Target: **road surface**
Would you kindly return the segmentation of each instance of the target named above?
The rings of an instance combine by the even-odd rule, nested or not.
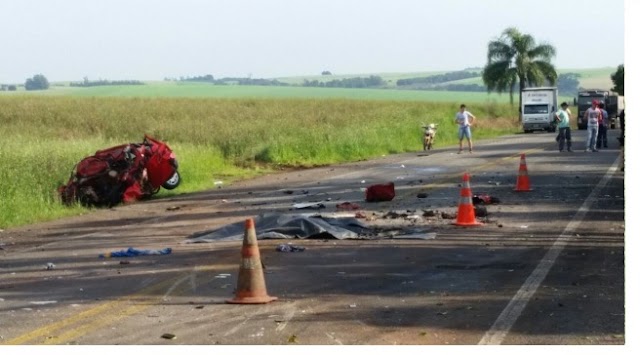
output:
[[[618,169],[617,130],[609,130],[611,148],[595,153],[584,152],[585,131],[574,131],[574,153],[558,153],[551,133],[521,134],[478,142],[474,153],[456,154],[457,147],[387,156],[355,163],[280,173],[207,191],[91,212],[82,216],[1,231],[0,241],[0,344],[343,344],[625,344],[624,175]],[[232,305],[224,303],[234,295],[240,259],[241,241],[186,243],[191,235],[267,213],[337,213],[335,205],[345,201],[360,204],[365,223],[383,232],[360,239],[259,240],[268,293],[280,299],[267,305]],[[488,217],[476,217],[485,225],[469,228],[455,226],[444,215],[457,213],[463,172],[470,173],[472,193],[483,192],[499,198],[501,203],[487,206]],[[391,202],[365,203],[362,189],[372,183],[395,182],[396,196]],[[97,255],[129,247],[144,249],[172,248],[172,254],[102,259]],[[514,192],[521,157],[524,152],[533,192]],[[326,208],[316,211],[291,210],[293,203],[322,202]],[[304,252],[288,253],[275,252],[276,245],[290,243],[306,247]],[[435,232],[433,239],[400,239],[402,235],[422,235]],[[173,340],[161,337],[173,333]]]

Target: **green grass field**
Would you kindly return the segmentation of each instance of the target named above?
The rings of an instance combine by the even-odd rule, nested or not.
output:
[[[0,229],[86,212],[82,207],[69,208],[61,206],[56,197],[56,188],[67,180],[74,165],[82,158],[108,146],[141,141],[145,132],[167,142],[179,158],[183,185],[164,195],[204,190],[214,187],[214,181],[221,180],[228,182],[265,173],[284,166],[312,166],[365,159],[388,154],[421,150],[421,123],[439,123],[438,146],[452,145],[457,141],[453,118],[459,104],[451,102],[346,100],[342,99],[262,99],[86,97],[39,95],[0,96],[0,134],[3,138],[0,153]],[[514,109],[509,105],[486,102],[469,107],[480,120],[474,132],[475,140],[519,131]]]
[[[56,199],[56,187],[66,181],[75,163],[99,149],[129,142],[140,142],[145,133],[168,142],[178,156],[184,183],[175,191],[161,193],[165,195],[213,188],[216,179],[228,182],[265,173],[283,166],[312,166],[365,159],[385,154],[421,150],[421,123],[440,123],[438,146],[455,144],[456,138],[452,118],[460,103],[465,103],[480,120],[473,137],[479,139],[520,131],[516,107],[509,105],[509,94],[383,89],[357,89],[257,86],[219,86],[199,83],[151,82],[143,86],[109,86],[82,88],[53,84],[49,90],[34,92],[0,92],[0,135],[3,139],[0,153],[0,229],[86,212],[83,207],[63,208]],[[582,74],[581,85],[592,87],[608,87],[613,68],[564,69],[559,72],[576,72]],[[397,79],[433,75],[441,72],[423,73],[388,73],[380,75],[394,84]],[[293,82],[319,77],[285,78]],[[349,76],[321,77],[330,80]],[[572,97],[561,97],[560,101],[572,101]],[[477,78],[459,82],[478,82]]]

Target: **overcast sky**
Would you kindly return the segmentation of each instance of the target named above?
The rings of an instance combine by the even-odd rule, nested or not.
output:
[[[21,82],[37,73],[43,73],[50,81],[79,80],[83,78],[161,80],[165,77],[173,77],[212,74],[216,77],[230,76],[275,77],[319,74],[323,69],[338,74],[451,70],[482,66],[486,63],[487,43],[498,36],[506,27],[514,26],[534,36],[538,42],[547,42],[558,48],[554,64],[559,68],[580,68],[616,66],[624,61],[624,1],[618,0],[324,0],[0,0],[0,83]],[[589,50],[591,43],[601,43],[600,50]]]

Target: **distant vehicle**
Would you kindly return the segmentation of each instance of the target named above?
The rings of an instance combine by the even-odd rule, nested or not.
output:
[[[618,124],[620,112],[624,109],[624,97],[608,91],[607,90],[593,89],[579,91],[576,101],[578,108],[577,119],[578,125],[578,129],[587,129],[587,123],[584,119],[584,113],[591,105],[593,100],[604,103],[607,113],[608,111],[611,128],[615,128]]]
[[[535,130],[542,130],[555,133],[557,125],[554,114],[557,108],[558,95],[558,91],[557,87],[535,87],[533,88],[525,88],[522,92],[522,97],[521,118],[524,132],[529,133]]]
[[[172,150],[163,142],[156,140],[149,136],[145,135],[143,142],[126,144],[98,151],[93,155],[82,159],[74,168],[67,184],[59,187],[58,191],[62,202],[67,205],[78,202],[85,206],[113,206],[123,202],[131,202],[149,197],[158,192],[161,186],[170,190],[177,187],[181,180],[178,171],[178,163]]]

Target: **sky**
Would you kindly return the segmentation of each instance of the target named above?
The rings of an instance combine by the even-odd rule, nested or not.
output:
[[[215,77],[234,76],[261,78],[308,75],[317,75],[326,69],[336,74],[383,73],[429,71],[450,71],[486,65],[487,44],[510,26],[557,47],[557,55],[553,62],[560,69],[615,67],[624,62],[624,0],[323,0],[0,0],[0,83],[22,83],[29,77],[41,72],[51,81],[82,80],[85,76],[92,80],[160,80],[164,78],[210,74]],[[589,43],[602,43],[602,50],[588,50]]]

